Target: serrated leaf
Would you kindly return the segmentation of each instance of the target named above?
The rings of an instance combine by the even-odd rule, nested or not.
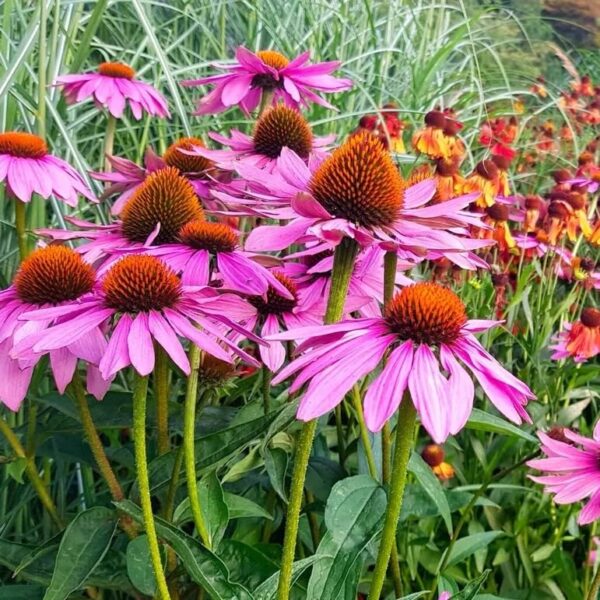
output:
[[[154,597],[156,593],[156,580],[153,571],[147,535],[140,535],[128,543],[126,552],[127,573],[134,587],[146,596]]]
[[[418,453],[413,452],[410,458],[408,466],[409,471],[414,474],[416,478],[428,495],[433,501],[438,509],[443,519],[450,536],[452,536],[453,528],[450,508],[446,494],[440,482],[431,469]]]
[[[225,564],[213,553],[207,549],[197,540],[162,519],[155,517],[155,523],[158,536],[166,541],[181,559],[184,567],[194,582],[198,584],[215,600],[252,600],[251,594],[241,585],[230,580],[229,573]],[[143,524],[143,516],[139,507],[129,500],[115,503],[120,510],[129,515],[139,523]]]
[[[103,507],[93,507],[78,514],[67,527],[61,541],[57,555],[51,582],[44,596],[44,600],[64,600],[73,592],[83,585],[105,555],[108,550],[117,526],[117,521],[114,511]]]
[[[278,571],[258,587],[254,592],[254,600],[274,600],[276,596],[279,580],[280,572]],[[315,554],[313,556],[294,562],[292,569],[292,587],[307,569],[315,563],[319,559]]]
[[[498,433],[505,435],[509,435],[519,437],[529,442],[538,443],[537,438],[527,432],[497,416],[478,409],[474,408],[466,425],[467,428],[483,431]]]

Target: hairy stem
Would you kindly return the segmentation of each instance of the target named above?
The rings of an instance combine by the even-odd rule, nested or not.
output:
[[[153,374],[154,392],[156,403],[157,437],[158,455],[166,454],[170,449],[168,406],[169,395],[168,392],[169,370],[168,358],[165,351],[160,346],[156,345],[156,356],[155,369]]]

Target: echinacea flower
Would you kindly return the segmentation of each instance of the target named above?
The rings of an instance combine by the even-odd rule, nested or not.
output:
[[[184,225],[178,235],[178,243],[172,243],[146,248],[148,254],[159,257],[181,276],[182,284],[187,285],[203,286],[211,284],[211,272],[213,268],[217,271],[225,288],[237,291],[243,294],[258,295],[266,294],[270,286],[279,293],[291,299],[292,295],[269,270],[254,260],[260,258],[243,251],[239,248],[239,234],[231,227],[222,223],[215,223],[202,220],[193,220]]]
[[[286,288],[289,293],[285,296],[270,285],[266,295],[248,296],[248,302],[255,308],[252,316],[243,322],[244,326],[252,330],[259,330],[262,338],[276,334],[281,331],[289,330],[308,325],[315,325],[322,322],[326,306],[324,297],[321,303],[308,303],[298,295],[297,287],[294,281],[282,273],[275,271],[274,275],[280,284]],[[284,344],[279,341],[269,341],[259,347],[260,356],[265,366],[273,372],[279,370],[285,361],[286,351]]]
[[[294,243],[317,239],[336,245],[345,237],[353,238],[362,246],[379,245],[389,250],[397,249],[401,258],[425,257],[427,250],[445,250],[462,252],[488,245],[487,241],[471,240],[464,228],[469,224],[483,226],[480,218],[463,209],[469,204],[470,197],[459,197],[441,204],[425,206],[435,192],[435,181],[428,180],[407,188],[391,158],[378,139],[369,133],[361,133],[351,137],[319,165],[307,165],[293,153],[284,149],[278,160],[277,170],[269,180],[270,195],[287,197],[288,207],[276,204],[274,209],[264,211],[267,216],[289,220],[285,225],[267,225],[255,228],[248,237],[245,248],[252,250],[281,250]]]
[[[78,202],[78,195],[82,195],[92,201],[96,202],[94,195],[78,172],[65,161],[50,154],[44,140],[36,135],[24,132],[6,132],[0,134],[0,180],[5,182],[9,193],[22,202],[29,203],[34,193],[46,199],[53,195],[60,199],[70,206],[76,207]]]
[[[212,150],[200,146],[184,151],[191,157],[204,157],[213,161],[221,168],[232,170],[241,163],[254,166],[272,171],[284,147],[288,148],[304,160],[308,160],[311,155],[325,156],[324,148],[334,141],[335,134],[324,137],[315,137],[309,124],[299,111],[282,104],[278,104],[264,111],[256,123],[251,137],[236,129],[231,129],[231,138],[215,133],[208,134],[212,139],[230,148],[229,150]]]
[[[567,429],[562,430],[561,439],[555,439],[546,433],[539,431],[538,436],[542,444],[540,449],[547,457],[532,460],[527,463],[529,467],[550,474],[539,476],[529,476],[532,480],[545,486],[545,491],[554,495],[554,501],[558,504],[572,504],[590,498],[578,515],[578,523],[582,525],[591,523],[600,518],[600,428],[597,423],[593,433],[593,438],[588,438]]]
[[[129,105],[135,120],[141,119],[144,111],[150,115],[165,118],[170,116],[167,103],[162,94],[152,86],[136,79],[134,69],[124,63],[112,62],[100,63],[96,72],[62,75],[56,78],[53,85],[62,86],[67,103],[77,103],[92,97],[97,105],[107,109],[112,116],[118,119],[122,117],[126,106]]]
[[[112,171],[102,172],[92,172],[91,176],[96,179],[110,184],[101,197],[106,198],[118,194],[111,209],[112,215],[119,215],[127,202],[138,188],[150,174],[167,167],[174,168],[191,183],[196,193],[203,199],[209,199],[210,179],[214,174],[214,164],[209,160],[198,155],[190,155],[184,152],[204,146],[202,139],[192,137],[184,137],[172,143],[160,158],[151,148],[147,149],[144,156],[144,166],[139,166],[135,162],[119,157],[109,156],[108,160],[112,167]]]
[[[23,261],[11,286],[0,293],[0,401],[13,411],[17,411],[27,392],[34,368],[44,354],[32,352],[27,342],[34,335],[44,331],[57,319],[53,315],[43,320],[29,321],[24,315],[30,311],[45,308],[56,309],[76,300],[89,298],[95,283],[95,273],[91,266],[85,263],[79,254],[64,246],[49,246],[35,251]],[[87,335],[79,340],[66,339],[49,353],[49,364],[58,390],[62,394],[74,376],[78,358],[88,362],[88,390],[100,400],[111,382],[102,380],[97,369],[102,354],[106,348],[106,342],[99,328],[95,327],[88,331]]]
[[[100,325],[107,326],[109,341],[98,366],[102,376],[106,380],[130,365],[142,376],[150,374],[154,368],[155,360],[154,343],[160,345],[175,363],[187,376],[190,372],[190,363],[179,338],[192,342],[205,352],[226,362],[233,362],[232,355],[238,355],[251,364],[259,364],[226,336],[226,330],[234,330],[246,338],[262,343],[257,337],[237,324],[232,318],[245,304],[239,297],[228,294],[220,295],[213,289],[184,286],[174,272],[158,258],[146,255],[130,255],[122,258],[108,270],[95,294],[54,308],[40,309],[25,313],[24,317],[30,320],[44,320],[60,316],[62,320],[36,336],[32,348],[35,352],[51,351],[61,347],[67,339],[74,344]]]
[[[577,362],[583,362],[600,354],[600,310],[591,307],[587,307],[582,310],[580,320],[574,323],[566,323],[563,330],[555,338],[556,344],[550,347],[555,351],[552,355],[552,359],[559,360],[571,357]]]
[[[55,240],[84,239],[89,241],[76,248],[90,263],[106,262],[132,252],[142,252],[147,246],[174,243],[178,242],[180,229],[189,222],[204,219],[204,213],[199,199],[189,181],[175,167],[167,167],[151,173],[129,198],[121,212],[121,220],[106,226],[68,218],[69,222],[75,224],[80,230],[41,229],[38,233]]]
[[[308,51],[291,60],[275,50],[262,50],[254,53],[243,47],[236,49],[236,61],[232,64],[215,64],[224,73],[182,82],[187,86],[210,85],[215,83],[215,88],[206,96],[201,99],[194,114],[198,115],[218,113],[238,104],[244,113],[249,114],[258,107],[264,92],[272,95],[272,101],[276,103],[281,100],[287,105],[296,108],[305,107],[312,102],[329,108],[333,108],[327,101],[313,91],[336,92],[347,90],[353,85],[350,79],[335,78],[330,74],[340,66],[340,61],[307,64],[311,55]]]
[[[382,317],[348,320],[332,325],[302,328],[276,335],[266,336],[268,340],[303,340],[297,349],[298,357],[278,374],[273,382],[278,383],[297,373],[290,389],[291,394],[308,382],[306,391],[301,398],[297,416],[301,420],[310,420],[325,414],[340,402],[355,383],[375,370],[388,350],[389,356],[383,370],[370,384],[364,400],[364,410],[367,427],[372,431],[379,431],[403,401],[412,401],[424,427],[436,443],[443,443],[450,434],[457,434],[464,426],[472,410],[474,395],[474,384],[464,367],[468,367],[489,399],[504,416],[516,423],[531,421],[523,406],[534,396],[527,386],[504,368],[483,348],[473,335],[497,325],[497,321],[467,319],[465,306],[454,292],[435,283],[425,282],[403,288],[387,305]],[[402,397],[408,388],[411,399]]]

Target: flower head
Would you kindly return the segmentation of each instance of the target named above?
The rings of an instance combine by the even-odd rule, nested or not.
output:
[[[126,106],[128,104],[135,119],[140,120],[144,111],[150,115],[164,118],[170,116],[166,100],[153,86],[135,79],[135,71],[128,65],[116,62],[106,62],[99,65],[97,71],[78,74],[63,75],[56,78],[54,85],[62,87],[66,98],[69,103],[80,102],[89,98],[93,98],[97,105],[107,109],[112,116],[118,119],[122,117]]]
[[[70,206],[76,207],[78,202],[78,195],[82,195],[92,201],[97,201],[92,192],[78,172],[65,161],[50,154],[44,140],[36,135],[24,132],[6,132],[0,134],[0,181],[4,181],[10,194],[23,202],[30,202],[33,194],[37,194],[46,199],[53,195],[62,200]]]
[[[273,382],[280,382],[296,372],[297,377],[289,390],[293,392],[309,381],[306,392],[301,399],[297,417],[302,420],[312,419],[324,414],[339,403],[356,382],[375,370],[386,352],[390,350],[386,366],[370,385],[365,398],[365,419],[369,430],[378,432],[403,401],[412,401],[425,428],[436,443],[442,443],[449,435],[458,433],[464,426],[471,412],[474,396],[474,385],[465,368],[469,369],[497,409],[513,422],[530,421],[524,407],[528,400],[534,397],[528,387],[507,371],[480,345],[472,334],[493,327],[498,322],[468,320],[463,302],[450,290],[433,283],[419,283],[402,289],[385,308],[383,316],[365,319],[347,320],[334,325],[304,328],[273,336],[266,340],[303,339],[298,349],[299,357],[280,372]],[[407,388],[410,392],[410,400],[402,397]]]
[[[588,524],[600,518],[600,427],[596,426],[592,438],[587,438],[567,429],[563,430],[564,440],[558,440],[543,432],[538,432],[538,436],[542,444],[540,449],[547,457],[529,461],[527,466],[549,474],[540,476],[529,476],[532,480],[544,485],[547,493],[554,494],[554,501],[558,504],[570,504],[590,498],[579,514],[578,521],[581,525]]]
[[[102,377],[108,379],[131,364],[141,376],[152,372],[155,361],[154,343],[159,344],[182,371],[189,375],[190,365],[179,338],[184,338],[197,345],[204,351],[226,362],[232,362],[232,354],[236,354],[253,364],[257,362],[227,337],[227,332],[233,330],[255,341],[259,340],[232,320],[237,311],[245,311],[242,299],[227,294],[219,295],[212,289],[193,288],[183,285],[173,270],[156,257],[137,254],[122,258],[109,269],[93,295],[63,305],[59,311],[44,308],[26,313],[25,317],[31,320],[44,320],[55,314],[60,314],[61,320],[33,339],[32,349],[37,352],[51,351],[59,347],[67,340],[74,343],[82,339],[92,330],[101,325],[108,329],[109,342],[102,355],[99,366]]]
[[[274,104],[282,100],[286,105],[296,108],[305,107],[311,102],[332,108],[330,104],[313,91],[336,92],[348,89],[353,85],[349,79],[337,79],[330,74],[341,65],[338,61],[308,64],[310,54],[306,52],[291,60],[275,50],[264,50],[254,53],[243,47],[239,47],[236,52],[236,61],[229,65],[216,64],[224,73],[182,82],[186,85],[191,86],[214,84],[214,89],[200,100],[195,115],[208,114],[221,112],[237,104],[247,115],[259,106],[263,92],[271,93]]]
[[[0,294],[0,401],[13,410],[17,410],[24,398],[31,378],[33,369],[44,353],[32,352],[29,341],[39,335],[60,318],[53,315],[41,321],[30,321],[23,316],[28,312],[42,308],[50,308],[56,311],[66,304],[90,297],[96,281],[95,272],[75,251],[63,246],[48,246],[34,251],[21,265],[11,286]],[[62,393],[71,381],[79,358],[88,361],[88,390],[100,399],[105,393],[109,383],[101,381],[96,367],[106,343],[100,330],[96,328],[88,332],[87,338],[81,342],[66,340],[49,353],[50,365],[58,390]]]
[[[571,357],[577,362],[584,362],[600,354],[600,310],[592,307],[587,307],[582,310],[580,320],[574,323],[566,323],[563,330],[555,338],[555,345],[551,346],[554,351],[551,357],[555,360],[559,360]]]

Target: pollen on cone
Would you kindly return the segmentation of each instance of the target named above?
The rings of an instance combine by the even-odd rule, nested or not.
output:
[[[255,151],[271,158],[278,158],[284,146],[293,151],[302,158],[307,158],[312,150],[313,135],[310,126],[304,117],[295,109],[280,104],[265,111],[257,121],[253,135]]]

